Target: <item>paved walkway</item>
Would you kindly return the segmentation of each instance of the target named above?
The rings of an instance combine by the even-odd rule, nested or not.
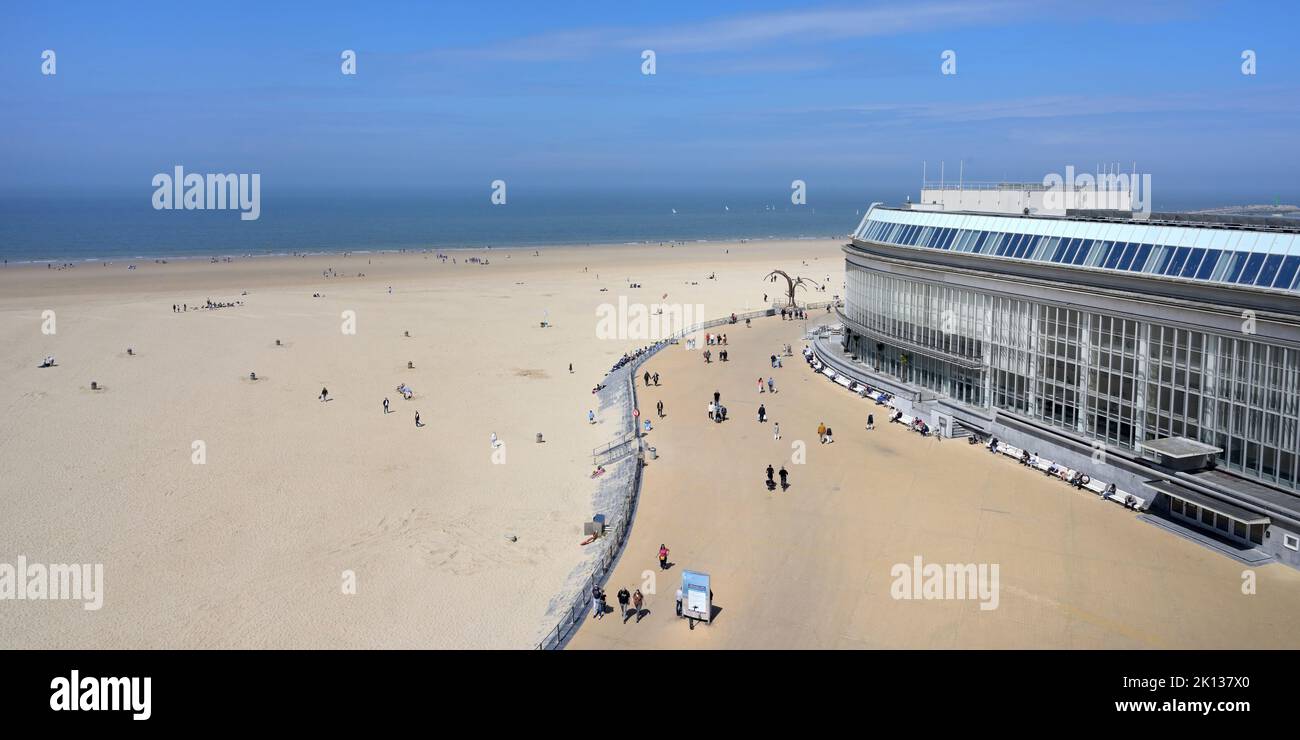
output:
[[[623,623],[616,614],[583,623],[570,648],[1167,648],[1300,647],[1293,616],[1300,612],[1300,573],[1277,564],[1256,568],[1256,594],[1242,594],[1243,565],[1141,521],[1132,513],[961,441],[927,439],[884,422],[885,410],[812,373],[799,355],[803,325],[773,318],[729,328],[731,362],[704,365],[700,349],[669,348],[645,367],[662,375],[660,388],[638,389],[641,411],[653,415],[656,400],[664,400],[667,418],[656,421],[647,441],[658,449],[659,459],[647,461],[643,493],[628,546],[606,588],[612,606],[619,587],[648,593],[642,621]],[[998,608],[983,611],[976,600],[899,600],[890,596],[895,564],[912,564],[918,555],[927,563],[997,563],[1000,580]],[[718,611],[714,623],[691,629],[673,613],[682,568],[710,573]],[[768,463],[791,471],[789,492],[768,493],[763,481]],[[717,389],[732,418],[721,425],[708,421],[705,407]],[[796,351],[781,370],[770,370],[767,357],[788,341]],[[661,542],[671,549],[671,570],[660,573],[655,555]],[[820,421],[834,428],[836,442],[821,446],[815,432]],[[775,376],[778,393],[758,393],[756,379]],[[806,464],[792,464],[792,442],[806,443]],[[770,423],[760,425],[755,418],[759,402],[766,403]],[[863,429],[868,412],[876,413],[877,430]],[[780,422],[783,440],[773,441],[771,421]]]

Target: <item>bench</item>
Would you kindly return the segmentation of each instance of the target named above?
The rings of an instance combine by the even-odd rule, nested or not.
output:
[[[848,379],[842,376],[834,378],[836,383],[846,388],[850,388],[852,384]]]

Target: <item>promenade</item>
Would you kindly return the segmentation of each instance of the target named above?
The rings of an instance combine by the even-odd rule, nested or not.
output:
[[[886,423],[888,411],[812,373],[800,355],[804,323],[770,318],[728,327],[730,362],[705,364],[701,351],[672,346],[643,368],[661,374],[661,387],[637,388],[640,411],[653,419],[656,401],[664,401],[666,418],[656,420],[645,442],[657,448],[658,459],[647,459],[642,492],[628,544],[605,588],[614,609],[617,590],[641,588],[647,598],[642,619],[623,622],[616,610],[597,621],[588,615],[569,648],[1300,648],[1293,615],[1300,612],[1300,573],[1276,564],[1254,569],[1255,594],[1243,594],[1243,565],[1139,520],[1138,515],[960,440],[938,441]],[[891,596],[892,569],[919,556],[925,564],[997,564],[1000,573],[996,609],[982,609],[977,599],[907,600]],[[683,568],[711,574],[716,620],[692,629],[674,614],[674,596]],[[790,471],[790,490],[770,493],[764,485],[767,464]],[[715,389],[730,413],[727,422],[715,425],[705,414]],[[768,358],[787,342],[796,350],[781,369],[771,370]],[[656,555],[661,542],[670,547],[670,570],[659,571]],[[758,377],[774,377],[778,393],[757,392]],[[834,444],[818,443],[819,422],[834,429]],[[792,442],[806,445],[806,464],[794,464]],[[755,421],[759,403],[766,404],[768,424]],[[875,413],[876,430],[864,430],[867,413]],[[780,422],[782,440],[773,440],[772,422]]]

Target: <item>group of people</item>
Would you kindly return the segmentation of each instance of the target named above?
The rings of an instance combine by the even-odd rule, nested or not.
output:
[[[794,308],[783,308],[780,312],[781,320],[790,320],[792,321],[807,318],[806,310],[796,307]]]
[[[789,486],[788,479],[788,472],[783,465],[778,472],[774,471],[773,467],[769,464],[766,469],[766,486],[769,491],[774,491],[776,487],[774,479],[774,474],[779,477],[781,490],[783,491],[787,490]]]
[[[659,386],[660,385],[659,381],[660,375],[656,372],[652,375],[648,370],[644,374],[644,383],[646,387],[650,387],[652,379],[655,386]]]
[[[242,306],[244,301],[239,300],[228,302],[215,302],[208,299],[204,306],[196,306],[196,309],[202,308],[205,309],[213,309]],[[173,304],[172,308],[174,313],[188,312],[188,304],[183,303],[181,304]]]
[[[715,334],[705,333],[706,345],[722,345],[724,346],[728,344],[726,334]]]
[[[765,384],[767,392],[775,393],[775,385],[773,377],[767,377],[766,384],[761,376],[757,380],[758,393],[763,393]]]
[[[822,444],[826,444],[833,443],[832,429],[824,423],[819,423],[818,430],[817,430],[819,439]]]

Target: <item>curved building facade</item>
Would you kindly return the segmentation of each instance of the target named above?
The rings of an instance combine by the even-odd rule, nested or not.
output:
[[[1261,554],[1300,566],[1300,230],[1286,227],[1075,216],[1051,217],[926,211],[872,205],[847,245],[842,358],[863,381],[893,390],[945,435],[969,429],[1055,456],[1104,480],[1121,479],[1144,490],[1154,513],[1247,560]]]

